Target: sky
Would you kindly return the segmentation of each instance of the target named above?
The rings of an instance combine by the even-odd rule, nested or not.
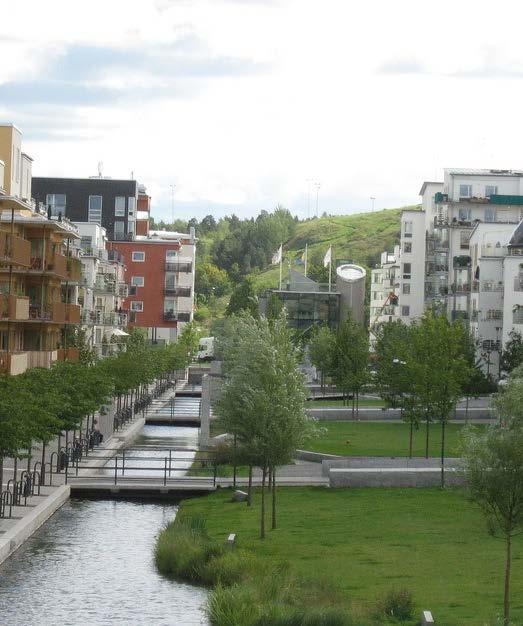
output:
[[[522,120],[523,78],[522,7],[518,1],[376,0],[90,0],[86,2],[27,0],[9,3],[9,19],[0,19],[0,121],[14,123],[24,132],[24,149],[34,160],[33,175],[85,177],[97,174],[100,161],[106,177],[139,179],[152,197],[152,214],[157,220],[231,214],[245,217],[282,205],[303,218],[318,213],[345,214],[417,203],[423,180],[441,180],[444,167],[523,169],[523,129]]]

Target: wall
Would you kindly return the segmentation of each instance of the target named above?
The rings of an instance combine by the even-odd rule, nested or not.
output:
[[[111,241],[114,237],[114,221],[125,221],[124,232],[128,234],[129,208],[129,197],[138,198],[137,181],[133,180],[99,179],[101,178],[85,179],[33,177],[32,181],[33,195],[36,200],[45,204],[47,194],[57,193],[66,195],[66,215],[72,222],[88,222],[88,204],[90,195],[102,195],[102,226],[106,228],[108,237]],[[125,217],[115,217],[115,200],[116,196],[125,196]],[[136,217],[136,210],[135,215],[130,217]]]
[[[21,131],[12,125],[0,125],[0,158],[4,163],[5,170],[4,177],[4,189],[8,195],[20,197],[21,163],[21,151],[22,135]]]

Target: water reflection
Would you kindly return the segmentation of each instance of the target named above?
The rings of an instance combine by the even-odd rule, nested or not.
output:
[[[156,571],[151,554],[155,537],[164,524],[175,516],[178,506],[168,503],[72,500],[63,507],[0,568],[0,623],[4,626],[103,626],[123,625],[159,626],[208,624],[204,614],[206,590],[164,580]],[[149,445],[153,441],[162,441],[152,445],[173,445],[165,439],[185,440],[187,447],[194,444],[194,429],[175,429],[193,431],[189,433],[158,432],[166,427],[150,427],[144,429],[143,438],[137,445]]]

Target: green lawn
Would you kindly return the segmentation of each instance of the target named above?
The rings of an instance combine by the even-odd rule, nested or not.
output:
[[[351,409],[352,407],[352,400],[344,404],[343,400],[316,399],[310,400],[306,403],[306,408],[335,407]],[[367,407],[375,407],[380,408],[385,406],[385,401],[378,399],[360,399],[359,404],[360,408]]]
[[[460,490],[418,489],[363,489],[281,488],[279,492],[279,528],[262,543],[258,538],[259,498],[257,494],[253,509],[230,502],[230,490],[224,490],[207,497],[183,501],[183,514],[206,516],[209,535],[223,542],[230,532],[235,532],[240,546],[252,549],[262,558],[269,559],[275,564],[288,561],[296,573],[305,577],[320,577],[337,588],[344,603],[363,606],[393,589],[405,588],[413,592],[418,614],[424,608],[432,611],[439,626],[474,626],[493,625],[502,610],[504,558],[504,543],[488,535],[483,518],[476,506],[468,501]],[[523,538],[517,537],[514,544],[512,591],[513,624],[523,624]]]
[[[326,430],[325,434],[308,442],[304,447],[308,450],[345,456],[408,456],[409,448],[409,425],[402,423],[396,423],[345,421],[321,421],[317,424]],[[459,456],[459,432],[464,427],[460,424],[446,424],[446,456]],[[429,436],[429,456],[440,456],[441,427],[434,422],[430,427]],[[423,424],[418,431],[414,431],[413,444],[413,456],[425,456],[425,428]],[[484,428],[481,424],[478,428]]]

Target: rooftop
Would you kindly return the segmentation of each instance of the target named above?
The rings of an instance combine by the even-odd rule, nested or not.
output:
[[[463,168],[447,168],[443,171],[447,174],[452,175],[477,176],[495,176],[518,177],[523,177],[523,170],[494,169],[485,169]]]

